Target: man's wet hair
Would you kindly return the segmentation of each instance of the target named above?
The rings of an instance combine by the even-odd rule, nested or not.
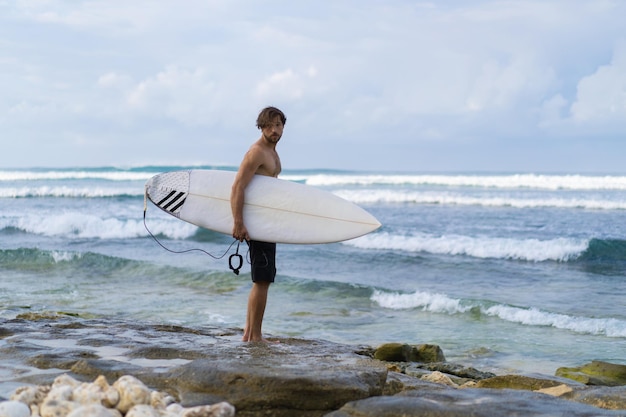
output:
[[[258,128],[261,129],[270,124],[278,115],[283,125],[287,124],[286,123],[286,117],[282,111],[275,107],[270,106],[263,109],[259,114],[256,123]]]

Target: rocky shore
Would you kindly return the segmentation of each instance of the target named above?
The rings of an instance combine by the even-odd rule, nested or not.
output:
[[[595,361],[578,368],[560,368],[555,375],[497,375],[446,361],[444,352],[437,345],[427,344],[411,346],[398,342],[375,347],[339,345],[325,341],[279,338],[276,344],[240,343],[241,330],[213,327],[191,328],[108,319],[74,317],[68,314],[31,314],[0,323],[0,416],[127,416],[189,417],[214,416],[338,417],[397,416],[626,416],[626,366]],[[130,392],[139,394],[133,399],[122,401]]]

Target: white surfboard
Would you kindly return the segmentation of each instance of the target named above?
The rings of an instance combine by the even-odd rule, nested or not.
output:
[[[372,232],[381,226],[380,222],[372,215],[360,207],[327,191],[297,183],[265,176],[256,175],[246,189],[244,208],[244,220],[251,239],[269,242],[303,244],[328,243],[348,240]],[[146,195],[155,205],[171,215],[200,227],[230,235],[232,234],[233,222],[230,200],[231,188],[237,172],[217,170],[187,170],[163,173],[150,178],[146,184]]]

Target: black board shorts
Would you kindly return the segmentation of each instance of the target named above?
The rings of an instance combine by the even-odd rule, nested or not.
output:
[[[276,271],[275,263],[276,243],[272,243],[250,240],[249,243],[251,266],[251,278],[253,282],[266,282],[273,283],[275,279]]]

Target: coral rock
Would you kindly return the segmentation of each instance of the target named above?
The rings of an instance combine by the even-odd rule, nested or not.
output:
[[[77,380],[66,374],[63,374],[57,377],[56,377],[52,385],[52,387],[59,386],[69,386],[73,388],[76,387],[81,384],[81,382]]]
[[[421,379],[422,380],[430,382],[437,383],[453,387],[458,387],[458,385],[452,381],[450,377],[439,371],[435,371],[430,374],[422,376]]]
[[[168,394],[163,392],[157,391],[152,391],[150,401],[150,405],[156,409],[165,410],[167,407],[176,402],[175,398]]]
[[[15,401],[19,401],[29,406],[33,405],[37,405],[41,403],[49,392],[50,390],[50,386],[41,386],[37,387],[29,386],[19,387],[11,396],[10,399]]]
[[[0,403],[0,417],[30,417],[30,410],[28,406],[22,402],[18,401],[5,401]]]
[[[235,417],[235,408],[230,404],[226,402],[222,402],[212,405],[199,406],[185,409],[180,415],[180,417]]]
[[[145,384],[135,377],[128,375],[126,375],[119,378],[112,386],[119,392],[119,401],[116,406],[117,409],[124,414],[128,412],[134,405],[150,404],[151,396],[151,391],[147,388]]]
[[[141,404],[140,405],[136,405],[131,408],[125,415],[127,417],[162,417],[162,413],[161,413],[149,405]]]
[[[70,412],[66,417],[122,417],[122,414],[117,410],[105,407],[99,404],[90,404],[88,405],[82,405]]]
[[[81,405],[73,401],[52,399],[53,400],[46,400],[40,407],[40,413],[41,417],[65,417]]]
[[[93,404],[100,404],[106,407],[111,408],[115,407],[119,401],[119,392],[114,388],[109,385],[104,376],[100,376],[92,383],[83,383],[74,388],[71,399],[84,405]]]

